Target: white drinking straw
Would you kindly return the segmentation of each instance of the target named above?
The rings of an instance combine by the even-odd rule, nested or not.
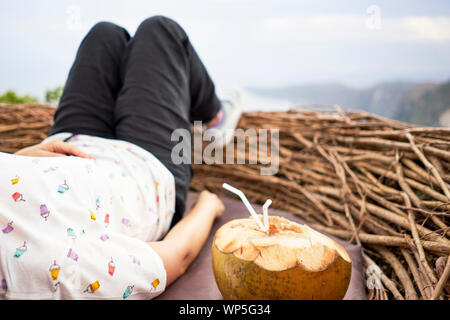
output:
[[[223,183],[222,187],[233,193],[239,196],[247,208],[251,215],[256,221],[261,230],[265,232],[268,230],[261,222],[252,206],[250,204],[244,193],[240,190],[226,183]]]
[[[268,199],[263,206],[263,210],[264,224],[266,228],[266,231],[270,230],[269,229],[268,209],[272,202],[272,200]]]

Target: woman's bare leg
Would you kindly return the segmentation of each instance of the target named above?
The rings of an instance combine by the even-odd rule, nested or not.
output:
[[[198,254],[205,243],[208,237],[215,219],[223,214],[225,208],[221,200],[214,194],[207,191],[202,191],[199,196],[197,201],[193,208],[185,216],[179,223],[174,226],[162,241],[148,243],[162,258],[167,274],[167,285],[169,285],[185,272],[188,267]]]

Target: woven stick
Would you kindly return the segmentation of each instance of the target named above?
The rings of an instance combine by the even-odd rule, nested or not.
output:
[[[429,265],[426,259],[424,250],[421,242],[419,236],[416,226],[415,221],[414,215],[411,210],[407,210],[408,214],[408,218],[410,222],[411,227],[411,231],[417,250],[420,258],[420,262],[426,271],[428,276],[433,283],[436,283],[437,281],[436,277],[433,271]],[[406,206],[411,207],[411,203],[409,198],[407,194],[406,193],[402,193]]]
[[[450,254],[447,259],[447,262],[443,273],[441,277],[436,285],[435,289],[431,298],[431,300],[436,300],[441,294],[443,289],[447,283],[448,278],[449,280],[450,274]]]

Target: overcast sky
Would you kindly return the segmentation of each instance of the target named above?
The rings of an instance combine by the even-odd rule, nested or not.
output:
[[[183,26],[218,86],[275,86],[311,83],[340,82],[359,88],[384,81],[404,80],[413,81],[444,81],[450,79],[450,0],[370,1],[356,0],[352,1],[264,0],[203,0],[99,1],[52,1],[0,0],[0,92],[12,87],[22,94],[29,93],[41,97],[46,89],[64,84],[69,69],[73,61],[78,45],[88,30],[98,21],[111,21],[125,27],[132,35],[140,22],[149,16],[160,14],[171,17]]]

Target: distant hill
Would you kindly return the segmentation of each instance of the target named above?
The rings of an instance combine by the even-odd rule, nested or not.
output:
[[[331,105],[338,104],[344,109],[358,109],[377,114],[385,117],[417,124],[439,126],[441,116],[450,122],[450,106],[449,102],[450,92],[450,83],[442,84],[403,82],[390,82],[379,84],[369,88],[359,89],[352,88],[338,83],[334,83],[318,85],[311,85],[291,86],[276,88],[246,88],[252,93],[268,97],[288,100],[292,105],[303,104],[320,104]],[[449,113],[444,115],[445,111]]]
[[[404,96],[399,102],[393,117],[398,120],[429,126],[445,126],[450,127],[450,81],[441,85],[421,85],[416,88]]]

